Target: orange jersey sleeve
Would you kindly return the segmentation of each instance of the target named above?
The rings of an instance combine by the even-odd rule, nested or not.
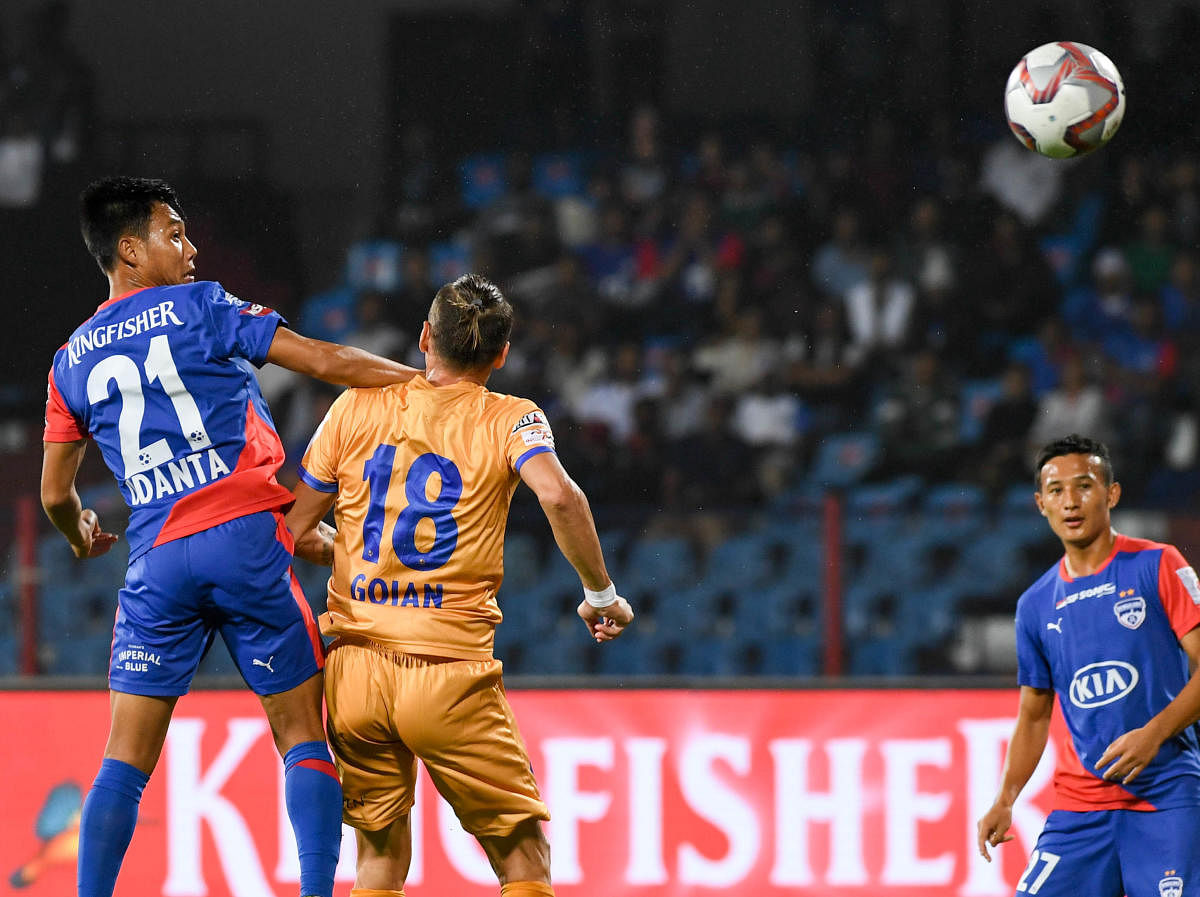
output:
[[[461,383],[438,387],[419,377],[408,383],[378,389],[348,390],[335,402],[304,454],[301,477],[313,488],[336,493],[335,512],[337,531],[327,610],[320,620],[327,636],[358,635],[406,652],[472,659],[490,658],[495,625],[503,618],[495,599],[503,577],[503,542],[510,502],[519,480],[518,469],[529,457],[553,449],[553,435],[543,413],[532,401],[490,392],[477,384]]]

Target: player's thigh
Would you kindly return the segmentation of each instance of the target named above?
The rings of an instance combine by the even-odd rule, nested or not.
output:
[[[1016,887],[1016,896],[1045,897],[1124,897],[1120,865],[1114,840],[1114,811],[1073,812],[1054,811],[1049,816]]]
[[[465,830],[476,836],[507,836],[524,821],[550,818],[534,779],[528,753],[504,693],[499,661],[458,661],[427,663],[417,659],[403,673],[409,680],[399,730],[406,743],[423,762],[439,792],[454,809]]]
[[[1196,820],[1200,811],[1195,806],[1150,812],[1121,811],[1116,839],[1127,897],[1187,897],[1200,894],[1200,840],[1197,836]]]
[[[342,782],[344,821],[361,831],[379,831],[408,813],[413,804],[416,779],[416,759],[401,739],[394,724],[395,690],[395,663],[363,646],[335,644],[329,654],[325,671],[325,690],[328,738]]]
[[[195,582],[189,570],[185,540],[180,539],[155,547],[131,562],[119,594],[109,669],[110,688],[117,692],[146,696],[178,696],[187,692],[192,678],[209,642],[211,630],[202,610],[203,591]]]
[[[291,568],[292,557],[281,535],[282,517],[267,511],[229,521],[195,536],[192,557],[199,577],[210,586],[214,616],[235,664],[251,689],[259,695],[279,694],[295,688],[322,669],[324,652],[315,620]]]

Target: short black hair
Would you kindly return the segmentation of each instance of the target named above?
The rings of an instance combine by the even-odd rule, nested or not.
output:
[[[1074,433],[1045,444],[1038,453],[1035,465],[1035,489],[1041,490],[1041,471],[1047,462],[1056,457],[1073,454],[1082,454],[1099,458],[1106,485],[1111,485],[1114,481],[1113,467],[1109,450],[1105,444],[1097,440]]]
[[[88,250],[104,272],[112,271],[115,264],[117,243],[122,236],[130,234],[146,239],[149,235],[149,223],[155,203],[161,202],[169,206],[183,218],[184,214],[174,189],[163,180],[117,176],[94,181],[81,193],[79,208],[81,233]]]

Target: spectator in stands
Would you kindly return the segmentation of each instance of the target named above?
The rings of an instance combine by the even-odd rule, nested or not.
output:
[[[958,393],[952,378],[942,367],[936,353],[929,349],[920,349],[908,362],[903,378],[875,410],[875,420],[883,443],[884,455],[883,471],[893,473],[918,473],[930,482],[951,478],[955,472],[954,461],[961,431]]]
[[[1067,357],[1062,368],[1060,386],[1044,395],[1039,403],[1033,426],[1029,434],[1029,452],[1035,452],[1037,447],[1069,433],[1085,432],[1092,434],[1100,441],[1109,442],[1108,435],[1111,431],[1102,390],[1089,380],[1084,357],[1077,351]]]
[[[634,431],[633,407],[640,396],[640,383],[642,371],[642,351],[637,343],[626,341],[617,346],[611,362],[611,371],[592,382],[581,394],[571,410],[575,419],[586,424],[599,424],[605,427],[612,442],[618,444],[626,442]]]
[[[1124,251],[1131,275],[1133,289],[1138,292],[1154,293],[1168,281],[1175,250],[1168,239],[1168,218],[1163,206],[1155,204],[1148,207],[1140,217],[1137,238],[1127,243]]]
[[[779,363],[781,346],[779,342],[767,333],[761,312],[755,308],[747,308],[738,314],[727,331],[694,351],[692,362],[695,369],[707,376],[714,391],[723,394],[736,394],[744,391],[760,381]]]
[[[845,321],[843,304],[837,301],[827,300],[819,304],[805,329],[793,332],[785,342],[782,350],[790,384],[812,414],[814,428],[826,433],[846,429],[861,409],[865,391],[861,388],[863,379],[859,356],[855,350]]]
[[[914,313],[915,291],[912,285],[894,275],[892,255],[886,248],[878,247],[871,253],[868,277],[849,288],[845,294],[846,319],[849,327],[855,353],[863,360],[877,360],[896,355],[905,345],[908,339]]]
[[[665,152],[661,142],[660,119],[657,111],[651,106],[643,105],[636,108],[630,116],[627,155],[621,165],[619,176],[621,197],[632,207],[639,212],[666,196],[670,178]]]
[[[1097,253],[1092,264],[1092,283],[1075,288],[1065,297],[1062,307],[1063,318],[1077,338],[1097,342],[1103,341],[1110,333],[1127,329],[1133,304],[1133,295],[1130,269],[1124,254],[1116,247],[1106,247]]]
[[[1018,362],[1012,362],[1007,366],[1002,379],[1002,391],[985,416],[979,441],[984,452],[983,463],[972,462],[972,470],[964,471],[966,478],[982,477],[982,484],[996,497],[1013,484],[1027,481],[1031,472],[1031,458],[1029,454],[1029,435],[1038,407],[1031,388],[1030,369]]]
[[[851,288],[869,277],[869,252],[861,241],[859,215],[852,207],[841,207],[834,214],[830,239],[818,248],[812,260],[812,282],[825,294],[842,300]]]
[[[1054,276],[1031,234],[1014,214],[1001,212],[992,216],[990,232],[970,256],[964,269],[965,279],[963,295],[971,297],[971,312],[979,335],[977,341],[980,352],[1002,357],[1008,345],[1015,338],[1035,332],[1038,320],[1059,304]],[[1024,154],[1033,155],[1011,140]]]

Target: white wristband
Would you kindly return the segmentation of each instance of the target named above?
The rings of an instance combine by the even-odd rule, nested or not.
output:
[[[591,606],[597,608],[603,608],[609,606],[616,600],[617,595],[614,583],[611,582],[605,589],[598,591],[594,591],[585,587],[583,589],[586,602]]]

